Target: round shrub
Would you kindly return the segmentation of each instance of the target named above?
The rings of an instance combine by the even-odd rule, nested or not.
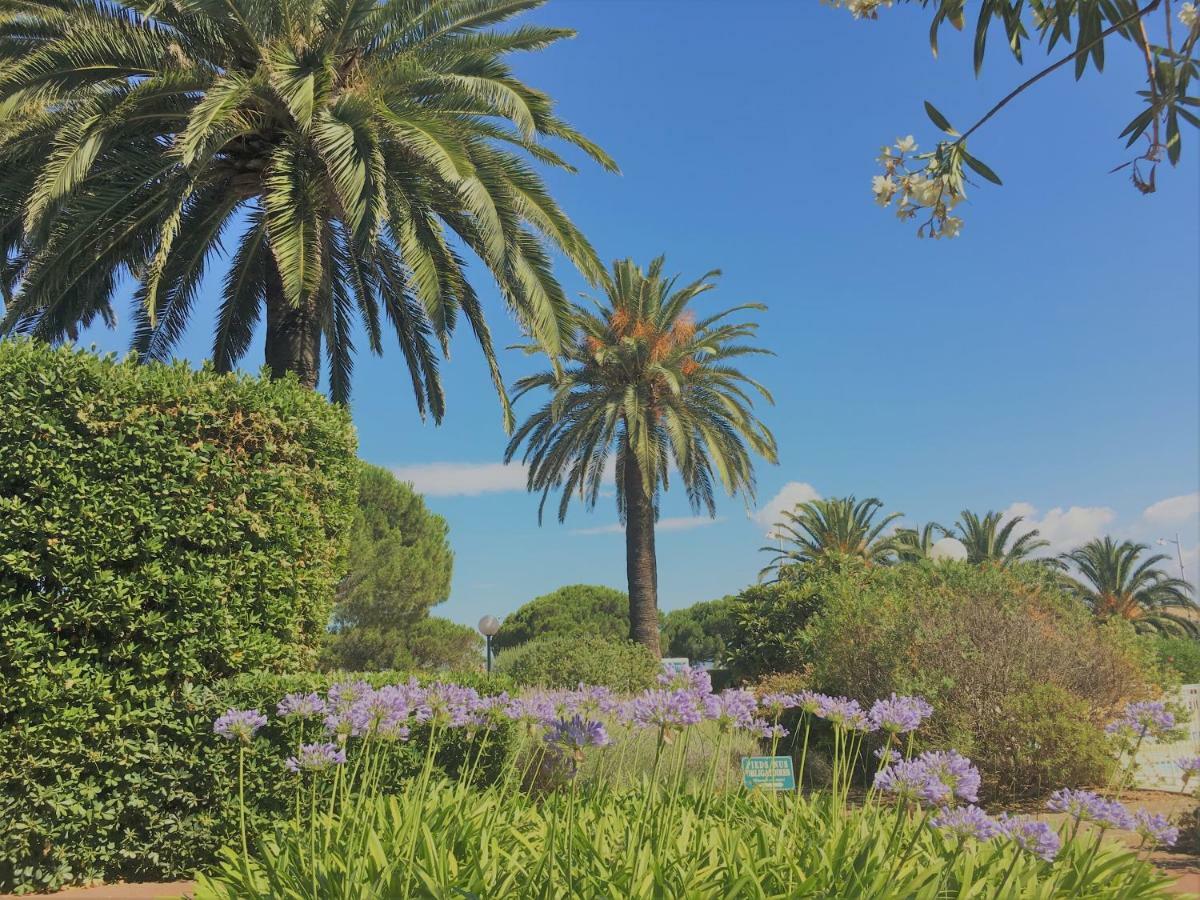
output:
[[[866,703],[893,692],[925,695],[937,712],[917,736],[924,747],[955,747],[972,758],[981,770],[986,795],[1007,798],[1040,795],[1050,788],[1105,782],[1108,764],[1102,727],[1125,701],[1151,692],[1152,669],[1131,629],[1118,623],[1099,624],[1082,604],[1064,591],[1057,575],[1033,564],[1008,567],[924,563],[812,574],[809,587],[822,604],[804,632],[814,689],[848,695]]]
[[[613,640],[623,640],[629,636],[629,599],[627,594],[609,587],[582,584],[564,586],[550,593],[531,600],[506,617],[499,631],[494,637],[493,645],[497,651],[508,650],[539,637],[566,636],[596,636]]]
[[[572,688],[581,683],[606,686],[619,691],[638,691],[653,684],[660,664],[644,646],[630,641],[578,636],[540,638],[504,652],[498,656],[498,671],[509,676],[517,685],[553,688]]]
[[[252,669],[283,671],[310,665],[328,621],[335,586],[342,576],[358,476],[354,434],[347,412],[297,383],[193,371],[184,365],[145,365],[27,341],[0,342],[0,564],[0,821],[0,890],[16,885],[47,887],[99,877],[143,877],[167,868],[162,856],[196,841],[204,826],[202,795],[193,778],[195,724],[179,714],[180,698],[194,687]]]

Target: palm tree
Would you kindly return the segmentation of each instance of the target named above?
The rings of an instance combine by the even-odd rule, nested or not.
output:
[[[385,328],[395,331],[421,411],[444,412],[437,363],[461,312],[475,333],[508,416],[507,401],[478,296],[466,276],[460,247],[481,258],[510,307],[548,352],[557,352],[570,305],[552,275],[545,238],[594,281],[604,274],[592,248],[555,203],[527,159],[571,170],[571,165],[539,140],[558,137],[614,170],[610,157],[556,116],[549,97],[517,79],[503,60],[509,53],[542,49],[572,32],[533,25],[501,32],[491,28],[543,0],[6,0],[0,16],[0,276],[6,308],[0,331],[61,341],[97,319],[114,322],[113,299],[130,273],[136,282],[134,347],[146,358],[167,358],[191,316],[202,279],[212,266],[225,268],[211,354],[217,370],[228,371],[244,356],[265,310],[265,358],[274,377],[293,371],[305,385],[316,386],[324,344],[332,397],[347,399],[353,360],[352,327],[359,316],[371,351],[382,353]]]
[[[591,310],[576,306],[575,323],[561,366],[517,381],[515,398],[545,387],[552,397],[515,431],[504,457],[510,462],[524,444],[529,490],[542,492],[539,521],[550,493],[561,490],[557,516],[562,522],[574,495],[591,509],[599,496],[610,460],[615,464],[616,502],[625,530],[631,637],[659,655],[655,530],[660,492],[668,488],[671,467],[678,473],[694,511],[715,515],[714,489],[716,481],[731,495],[753,496],[755,484],[751,453],[776,461],[775,439],[753,411],[752,392],[772,403],[768,390],[731,364],[741,356],[770,353],[750,342],[757,330],[756,323],[726,321],[736,312],[765,309],[759,304],[740,305],[697,320],[688,309],[695,298],[715,287],[716,270],[683,287],[663,273],[665,260],[660,256],[644,271],[630,259],[614,262],[604,298]]]
[[[1129,620],[1139,632],[1145,632],[1200,637],[1200,619],[1195,618],[1196,606],[1189,596],[1193,588],[1186,580],[1168,576],[1158,565],[1169,558],[1159,553],[1140,560],[1141,555],[1149,549],[1147,545],[1128,541],[1117,542],[1111,537],[1093,540],[1067,554],[1063,554],[1062,560],[1075,564],[1085,583],[1074,583],[1078,593],[1098,617],[1106,618],[1114,616]]]
[[[1001,525],[1002,513],[990,511],[981,518],[970,510],[963,510],[952,531],[943,529],[946,534],[959,540],[967,549],[967,561],[974,564],[992,563],[1002,566],[1008,566],[1016,562],[1027,561],[1035,551],[1049,546],[1049,542],[1040,538],[1038,529],[1032,529],[1013,540],[1013,532],[1023,520],[1023,516],[1014,516]],[[1040,558],[1032,561],[1058,568],[1059,564],[1054,558]]]
[[[902,562],[915,562],[920,560],[927,559],[939,533],[944,536],[946,532],[941,526],[934,522],[930,522],[919,528],[897,528],[894,534],[894,544],[898,559]]]
[[[777,554],[760,575],[773,570],[781,572],[788,566],[810,562],[826,556],[859,557],[870,563],[887,564],[899,550],[896,536],[880,536],[889,524],[904,514],[890,513],[876,523],[875,517],[883,505],[881,500],[873,497],[859,501],[855,496],[841,498],[819,499],[798,504],[794,509],[783,513],[784,520],[774,526],[773,535],[780,539],[780,547],[762,547],[762,551]],[[792,546],[785,548],[781,545],[785,541]]]

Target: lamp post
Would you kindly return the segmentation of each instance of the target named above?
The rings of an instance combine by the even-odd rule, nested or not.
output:
[[[486,658],[487,672],[490,676],[492,669],[492,640],[494,635],[498,632],[500,625],[500,621],[495,617],[491,615],[486,615],[479,620],[478,627],[479,632],[485,637],[486,645]]]
[[[967,548],[957,539],[950,537],[945,537],[933,543],[928,553],[929,558],[936,561],[951,560],[966,560],[968,556]]]
[[[1174,544],[1176,548],[1181,580],[1186,580],[1184,566],[1182,556],[1181,543],[1179,539],[1179,534],[1177,533],[1174,540],[1163,538],[1159,538],[1156,543],[1160,546],[1165,546],[1169,544]]]

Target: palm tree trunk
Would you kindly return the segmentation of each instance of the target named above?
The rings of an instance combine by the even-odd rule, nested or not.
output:
[[[641,470],[632,454],[626,453],[623,468],[626,526],[627,576],[630,605],[630,639],[646,646],[657,659],[661,654],[659,639],[657,602],[657,568],[655,546],[655,515],[653,499],[644,488]]]
[[[265,361],[273,378],[281,378],[289,372],[294,372],[303,386],[314,389],[318,383],[320,363],[320,329],[315,301],[309,298],[297,306],[287,300],[281,278],[274,260],[270,259],[267,266],[266,279],[266,321]]]

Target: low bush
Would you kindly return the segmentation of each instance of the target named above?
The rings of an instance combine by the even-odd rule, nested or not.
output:
[[[108,684],[93,688],[91,700],[64,721],[61,733],[11,731],[4,736],[6,770],[3,797],[6,826],[0,844],[0,890],[46,889],[98,879],[148,880],[190,877],[197,867],[210,864],[221,846],[232,843],[238,831],[236,749],[213,733],[213,720],[231,707],[273,710],[278,700],[287,693],[326,690],[331,684],[362,679],[374,685],[402,682],[410,677],[400,672],[279,675],[251,672],[207,686],[187,685],[173,695],[159,694],[156,703],[118,709],[116,698],[103,696]],[[286,774],[279,764],[300,739],[299,728],[274,720],[245,762],[247,815],[252,828],[267,828],[287,807]],[[21,773],[41,771],[30,763],[42,755],[64,761],[68,745],[76,766],[95,766],[90,778],[80,777],[72,767],[49,789],[20,780]],[[399,779],[419,770],[428,734],[417,729],[408,742],[393,746],[388,763],[390,775]],[[463,732],[441,741],[435,763],[442,772],[459,773],[471,742]],[[458,672],[453,679],[490,695],[511,687],[507,679]],[[499,737],[480,763],[480,779],[493,775],[507,753],[506,737]],[[38,804],[17,804],[18,797],[33,795]],[[86,717],[97,708],[102,712],[90,725]],[[83,699],[87,687],[80,684],[76,695]]]
[[[1200,684],[1200,641],[1189,637],[1153,637],[1148,639],[1158,660],[1171,676],[1183,684]]]
[[[659,670],[659,663],[645,647],[632,641],[584,636],[557,636],[537,639],[505,651],[497,657],[497,670],[511,677],[517,685],[572,688],[581,683],[599,685],[620,691],[640,690],[652,684]]]
[[[753,681],[773,673],[795,671],[803,668],[809,660],[809,645],[806,639],[805,626],[822,605],[818,580],[813,578],[788,577],[778,582],[751,586],[737,595],[730,604],[724,640],[727,666],[736,680]]]
[[[983,774],[985,793],[991,797],[1037,796],[1051,786],[1103,783],[1108,773],[1103,726],[1124,701],[1151,693],[1154,668],[1132,631],[1119,623],[1098,624],[1082,605],[1062,590],[1054,574],[1035,566],[1000,567],[929,563],[812,574],[805,588],[821,600],[821,608],[803,632],[813,688],[865,700],[894,692],[925,695],[938,711],[921,737],[921,746],[954,746],[973,758]]]
[[[527,602],[505,618],[493,641],[494,648],[500,653],[538,638],[577,636],[603,637],[619,641],[629,637],[629,597],[624,592],[604,586],[579,584],[565,586]]]

